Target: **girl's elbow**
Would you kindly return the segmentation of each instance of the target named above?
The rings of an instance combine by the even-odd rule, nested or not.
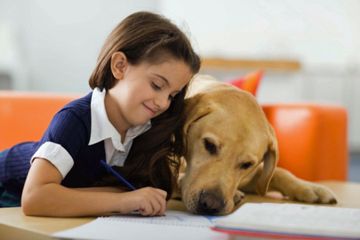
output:
[[[21,200],[21,207],[24,214],[28,216],[35,216],[41,214],[39,211],[40,208],[41,210],[41,205],[39,209],[39,204],[40,204],[36,197],[35,193],[29,193],[25,194],[23,193]]]
[[[34,208],[34,204],[30,197],[23,194],[22,198],[21,199],[21,206],[22,210],[25,215],[30,216],[35,215]]]

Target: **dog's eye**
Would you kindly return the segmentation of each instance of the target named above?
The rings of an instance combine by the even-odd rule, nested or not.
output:
[[[203,141],[205,149],[212,155],[213,155],[217,154],[218,150],[216,145],[207,138],[206,137]]]
[[[251,162],[245,162],[240,164],[240,169],[245,169],[243,170],[247,169],[253,165],[253,163]]]

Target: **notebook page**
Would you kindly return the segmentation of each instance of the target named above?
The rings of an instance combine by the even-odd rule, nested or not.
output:
[[[148,224],[167,225],[187,226],[194,227],[205,227],[207,228],[213,225],[212,221],[213,217],[209,217],[197,215],[194,215],[189,213],[178,211],[171,211],[167,211],[165,216],[145,217],[136,214],[132,215],[120,216],[102,217],[98,220],[106,221],[123,222],[144,223]]]
[[[219,240],[228,239],[227,234],[218,233],[213,231],[208,227],[212,225],[212,218],[205,217],[182,212],[167,210],[166,216],[158,217],[122,216],[100,217],[91,222],[75,228],[55,233],[53,236],[62,238],[79,239],[102,239],[106,240],[119,239],[135,239],[178,240],[190,239]]]
[[[216,220],[215,226],[269,231],[289,233],[307,234],[312,235],[360,237],[360,209],[344,208],[298,204],[256,203],[247,203],[232,214],[224,218]]]

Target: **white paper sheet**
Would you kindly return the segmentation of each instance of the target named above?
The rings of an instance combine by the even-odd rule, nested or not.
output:
[[[194,215],[185,212],[173,211],[167,211],[166,216],[160,217],[143,217],[134,215],[130,216],[121,216],[101,217],[91,222],[75,228],[53,234],[55,237],[75,239],[102,239],[106,240],[119,239],[135,239],[178,240],[203,239],[206,240],[220,240],[227,239],[227,235],[215,232],[208,228],[213,225],[212,223],[213,219],[214,218]]]

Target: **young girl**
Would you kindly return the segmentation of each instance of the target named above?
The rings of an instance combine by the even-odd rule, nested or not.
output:
[[[162,215],[166,208],[166,201],[171,195],[176,179],[179,164],[171,157],[182,152],[182,143],[180,132],[184,98],[187,86],[191,78],[200,70],[200,60],[184,33],[168,20],[159,15],[147,12],[138,12],[127,17],[114,29],[107,39],[100,53],[96,67],[90,78],[89,83],[93,91],[87,95],[68,104],[56,114],[40,141],[22,143],[0,153],[0,204],[7,206],[6,201],[10,199],[12,203],[21,204],[25,215],[51,216],[74,216],[105,215],[115,213],[128,213],[136,211],[145,216]],[[135,186],[135,190],[127,192],[125,186],[103,186],[104,183],[109,183],[108,170],[100,161],[105,161]]]

